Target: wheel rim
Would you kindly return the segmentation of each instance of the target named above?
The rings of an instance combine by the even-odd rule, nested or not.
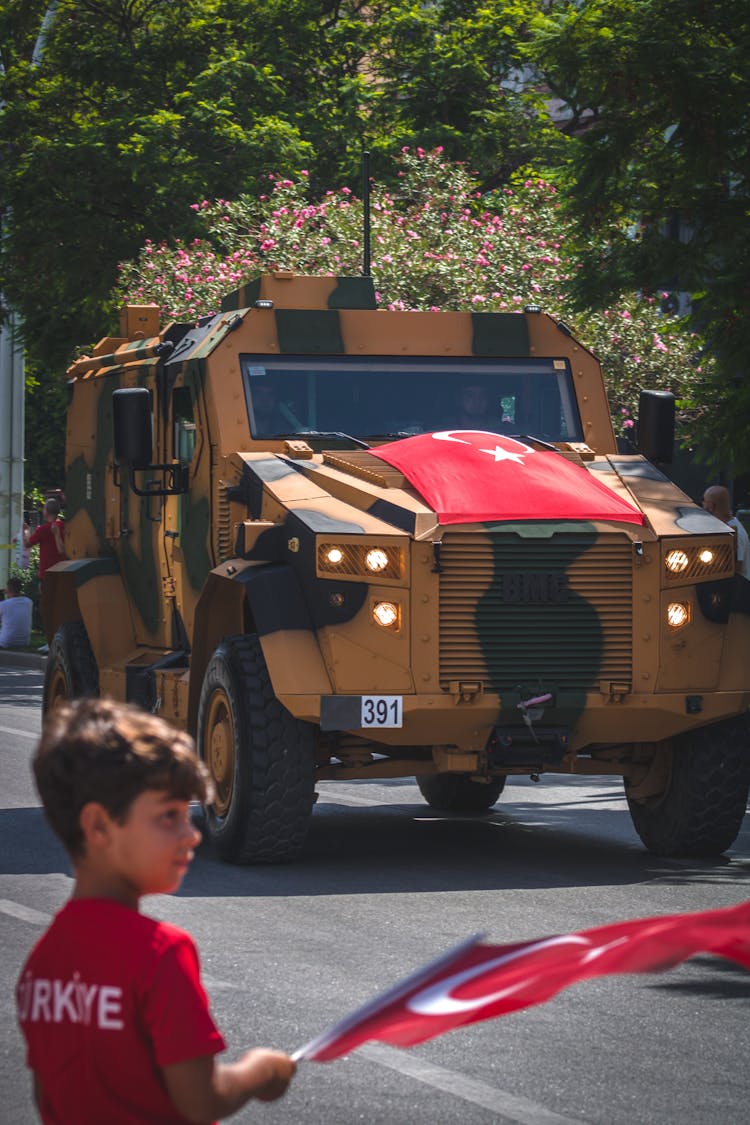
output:
[[[204,730],[204,742],[206,763],[210,772],[215,791],[213,803],[214,810],[218,816],[225,816],[231,804],[234,781],[235,759],[234,726],[229,702],[223,691],[217,689],[212,696]]]
[[[51,673],[49,681],[48,700],[48,706],[51,709],[68,700],[70,696],[67,679],[64,671],[60,665],[55,665]]]

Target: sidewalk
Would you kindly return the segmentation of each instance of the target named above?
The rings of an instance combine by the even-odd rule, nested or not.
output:
[[[24,650],[4,649],[0,649],[0,667],[12,667],[21,668],[38,671],[43,673],[46,666],[46,655],[41,655],[35,652]]]

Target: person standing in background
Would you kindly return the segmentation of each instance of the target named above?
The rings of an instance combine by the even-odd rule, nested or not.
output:
[[[39,578],[42,583],[45,572],[57,563],[65,559],[64,536],[65,532],[64,523],[59,517],[60,509],[59,501],[51,497],[45,503],[43,511],[44,520],[31,534],[24,528],[24,545],[29,548],[39,544]]]
[[[64,543],[65,528],[64,523],[59,517],[61,505],[56,498],[51,497],[46,500],[43,510],[44,521],[30,534],[24,527],[24,545],[29,548],[38,544],[39,554],[40,609],[43,627],[48,634],[51,627],[49,607],[45,593],[44,576],[49,569],[67,558]],[[39,649],[39,653],[45,653],[49,650],[47,644]]]
[[[703,498],[703,507],[712,514],[734,529],[736,541],[736,555],[739,571],[745,579],[750,579],[750,538],[742,523],[731,512],[730,494],[727,488],[721,485],[712,485],[706,489]]]

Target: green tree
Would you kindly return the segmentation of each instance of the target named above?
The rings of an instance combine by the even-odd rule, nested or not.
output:
[[[5,226],[0,262],[0,279],[5,297],[22,315],[29,355],[43,366],[60,369],[77,343],[98,338],[119,258],[130,256],[152,230],[170,234],[191,214],[186,205],[210,183],[219,193],[252,181],[268,163],[281,168],[298,166],[310,153],[293,122],[277,115],[282,83],[267,56],[262,62],[239,41],[232,17],[236,4],[148,0],[61,0],[48,32],[40,65],[31,66],[31,51],[47,4],[22,2],[5,4],[0,35],[3,45],[0,187]],[[21,30],[4,38],[18,19]],[[273,5],[262,6],[267,18]]]
[[[740,0],[711,4],[698,0],[553,0],[537,16],[529,57],[543,70],[553,94],[567,105],[577,139],[572,146],[567,191],[578,226],[582,267],[575,286],[579,306],[607,304],[626,290],[688,292],[692,303],[688,326],[701,335],[715,362],[694,391],[702,444],[717,463],[733,463],[736,469],[750,469],[750,381],[747,377],[750,351],[750,323],[746,311],[750,285],[750,125],[746,108],[750,100],[750,8]]]
[[[545,102],[524,65],[522,51],[530,36],[533,16],[544,5],[538,0],[437,0],[428,4],[407,0],[401,3],[384,3],[377,7],[370,61],[381,96],[373,103],[371,116],[375,145],[382,144],[389,159],[395,153],[391,142],[430,149],[441,146],[450,159],[465,161],[486,189],[505,183],[516,169],[530,162],[549,165],[560,159],[563,150],[561,134],[551,122]]]
[[[384,176],[402,143],[445,144],[447,154],[477,169],[485,185],[500,182],[551,136],[535,96],[519,84],[519,51],[536,5],[513,0],[446,0],[423,6],[411,0],[206,0],[59,0],[39,65],[31,65],[32,52],[47,5],[46,0],[8,0],[0,9],[0,201],[5,232],[0,251],[0,285],[7,301],[22,314],[29,356],[41,373],[64,368],[76,346],[89,347],[112,324],[110,294],[119,261],[131,258],[146,239],[189,238],[196,232],[190,202],[258,191],[269,173],[292,174],[307,168],[316,187],[357,183],[360,150],[371,147],[374,167]]]

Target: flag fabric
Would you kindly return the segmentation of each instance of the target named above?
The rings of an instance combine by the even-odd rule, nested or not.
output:
[[[703,912],[624,921],[588,930],[509,945],[488,945],[476,935],[439,957],[320,1034],[294,1054],[294,1058],[322,1062],[332,1061],[372,1039],[402,1047],[413,1046],[461,1026],[504,1015],[548,1000],[577,981],[610,974],[659,972],[673,967],[700,952],[731,959],[750,971],[750,901],[732,907]]]
[[[611,520],[642,525],[645,519],[635,503],[615,493],[584,467],[567,459],[552,447],[540,449],[520,439],[488,432],[457,430],[418,435],[370,449],[372,455],[399,469],[437,515],[440,525],[501,520],[556,519]]]

